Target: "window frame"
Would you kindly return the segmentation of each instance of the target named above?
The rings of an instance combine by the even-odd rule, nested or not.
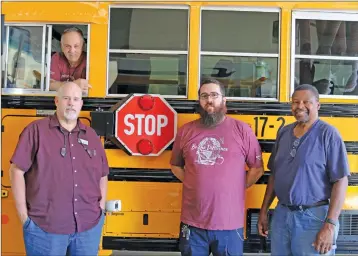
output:
[[[171,4],[165,5],[154,5],[150,4],[146,5],[126,4],[113,4],[108,6],[108,28],[107,43],[106,80],[105,97],[125,97],[129,94],[109,94],[109,66],[110,54],[113,53],[136,54],[134,53],[146,54],[169,55],[182,55],[186,56],[186,95],[160,95],[164,98],[181,99],[185,99],[188,97],[189,83],[189,65],[190,27],[190,16],[191,12],[190,5],[175,5]],[[111,21],[110,23],[111,15],[111,9],[122,9],[120,8],[142,9],[146,9],[183,10],[187,10],[188,19],[187,34],[187,51],[177,50],[141,50],[119,49],[110,49],[110,41]]]
[[[198,80],[199,82],[201,78],[201,56],[219,56],[242,57],[250,57],[277,58],[277,79],[276,98],[237,97],[226,97],[226,99],[236,101],[240,100],[249,101],[253,101],[278,102],[280,93],[280,67],[281,57],[280,59],[281,51],[281,19],[282,21],[281,12],[281,8],[277,7],[254,7],[232,6],[203,6],[200,8],[199,35],[199,50],[198,61],[199,65]],[[207,10],[214,11],[225,11],[248,12],[278,13],[279,28],[278,39],[278,53],[260,53],[230,52],[203,51],[202,50],[202,19],[202,12]],[[198,84],[197,91],[199,88]]]
[[[31,23],[5,22],[6,35],[4,51],[5,75],[7,75],[8,65],[8,55],[9,33],[9,26],[30,27],[43,27],[42,40],[42,70],[41,70],[43,74],[50,74],[51,60],[51,54],[48,50],[52,48],[52,27],[58,25],[85,26],[87,26],[87,36],[86,51],[87,55],[86,76],[86,80],[90,79],[89,78],[89,72],[90,50],[90,38],[91,24],[87,23],[58,22],[44,23]],[[56,91],[49,91],[50,81],[50,75],[47,75],[45,81],[44,76],[41,76],[41,89],[8,88],[1,88],[1,91],[3,94],[16,95],[56,95]],[[4,86],[8,84],[5,76],[4,81],[5,81]]]
[[[352,11],[334,10],[325,10],[297,9],[292,10],[291,33],[291,65],[290,70],[291,74],[290,81],[290,97],[291,99],[294,90],[295,68],[295,59],[310,59],[333,60],[354,60],[358,61],[358,57],[340,56],[316,55],[312,55],[296,54],[296,21],[300,19],[307,20],[322,20],[329,21],[327,20],[348,21],[354,21],[358,22],[358,17],[357,13]],[[332,95],[320,94],[320,99],[358,99],[358,95]]]

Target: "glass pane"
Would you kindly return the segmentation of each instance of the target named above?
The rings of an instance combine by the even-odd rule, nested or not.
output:
[[[162,9],[145,9],[123,8],[112,8],[110,11],[110,49],[130,49],[153,50],[187,50],[188,26],[188,10]]]
[[[358,88],[357,84],[358,80],[357,74],[358,70],[358,61],[322,60],[314,59],[316,60],[308,59],[295,59],[295,86],[302,84],[312,84],[317,88],[320,94],[333,95],[358,95]]]
[[[2,47],[1,58],[1,87],[4,87],[5,83],[5,77],[6,79],[5,72],[5,54],[7,50],[7,44],[6,40],[7,36],[7,30],[5,26],[4,26],[0,29],[2,29],[1,34],[2,37],[1,38]],[[3,17],[2,15],[1,17]]]
[[[279,33],[279,13],[251,12],[202,10],[202,40],[202,51],[233,52],[269,53],[278,53],[279,45],[278,37]]]
[[[247,97],[270,98],[276,98],[277,88],[277,79],[278,73],[277,68],[279,59],[275,58],[242,57],[221,56],[201,56],[201,77],[206,76],[215,78],[222,82],[226,89],[226,97]]]
[[[111,53],[110,55],[108,81],[109,85],[109,94],[149,93],[153,94],[170,95],[186,95],[187,73],[187,55],[165,55],[143,54],[127,54]]]
[[[43,27],[20,27],[10,26],[9,31],[8,56],[7,61],[7,73],[6,77],[7,81],[7,87],[10,88],[37,89],[41,89],[40,80],[41,74],[43,70],[42,65],[42,56],[43,52],[42,49]]]
[[[296,54],[315,55],[340,56],[358,56],[358,22],[346,21],[337,21],[315,20],[296,20]]]

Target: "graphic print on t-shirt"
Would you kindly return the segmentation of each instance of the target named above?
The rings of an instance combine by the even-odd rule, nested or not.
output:
[[[196,150],[197,159],[196,160],[197,163],[203,165],[213,165],[217,164],[219,165],[223,163],[224,162],[224,158],[221,154],[222,151],[228,151],[228,149],[221,146],[224,144],[224,139],[218,139],[211,137],[204,137],[206,138],[202,139],[198,145],[194,144],[192,145],[191,150]]]

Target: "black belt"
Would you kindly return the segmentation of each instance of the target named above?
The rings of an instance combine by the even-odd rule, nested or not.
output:
[[[327,205],[329,204],[329,200],[323,200],[321,201],[320,201],[312,205],[295,205],[281,204],[284,206],[288,208],[289,210],[294,211],[306,210],[307,209],[320,206]]]

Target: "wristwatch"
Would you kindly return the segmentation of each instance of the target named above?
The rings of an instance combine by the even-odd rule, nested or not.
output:
[[[331,224],[335,226],[338,224],[338,221],[332,220],[334,219],[326,218],[325,221],[325,223],[327,223]]]

